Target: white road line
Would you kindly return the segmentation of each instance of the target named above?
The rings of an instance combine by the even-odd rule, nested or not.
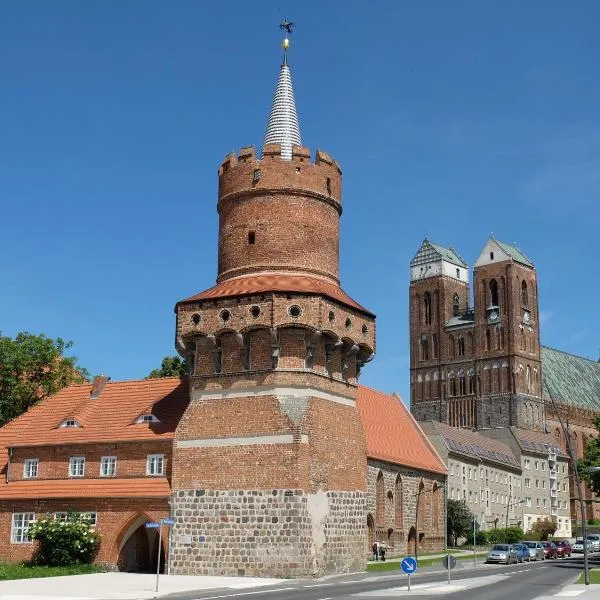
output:
[[[295,587],[285,587],[287,588],[267,589],[263,589],[255,591],[247,591],[235,593],[219,595],[208,597],[203,598],[202,600],[215,600],[225,598],[229,598],[267,593],[271,593],[291,590],[298,589]]]
[[[317,584],[303,585],[302,588],[313,588],[329,586],[336,585],[333,583],[321,583]]]

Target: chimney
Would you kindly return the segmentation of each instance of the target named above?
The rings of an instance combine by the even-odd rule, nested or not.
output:
[[[97,375],[93,377],[91,394],[91,399],[97,399],[100,395],[106,384],[111,378],[102,374],[101,375]]]

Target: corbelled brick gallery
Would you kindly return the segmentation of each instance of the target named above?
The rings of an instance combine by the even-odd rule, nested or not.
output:
[[[280,72],[262,153],[249,146],[226,157],[219,167],[219,254],[216,286],[176,303],[176,348],[192,367],[188,378],[114,382],[98,376],[91,385],[73,386],[44,401],[0,430],[5,482],[0,488],[0,560],[20,561],[31,556],[34,548],[26,532],[31,521],[50,513],[61,519],[70,509],[88,513],[103,538],[98,561],[125,570],[152,570],[161,551],[171,573],[288,576],[315,576],[363,569],[372,540],[384,540],[400,553],[414,548],[443,549],[445,540],[445,465],[399,398],[358,385],[359,371],[372,359],[375,348],[375,315],[344,293],[339,280],[339,231],[342,202],[340,165],[327,153],[319,150],[313,155],[301,144],[287,55]],[[156,532],[143,524],[170,516],[176,521],[161,550]]]

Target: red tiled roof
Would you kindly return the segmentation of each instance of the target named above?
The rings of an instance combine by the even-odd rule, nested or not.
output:
[[[386,394],[361,385],[358,389],[357,400],[357,407],[366,436],[368,457],[427,471],[446,474],[447,470],[442,460],[402,401],[399,396]]]
[[[101,498],[106,497],[115,498],[152,497],[168,497],[170,493],[170,486],[167,478],[148,478],[108,479],[76,479],[24,480],[11,482],[7,484],[0,484],[0,500],[18,499],[53,498]]]
[[[372,316],[369,311],[351,298],[338,286],[319,278],[306,275],[276,274],[267,275],[249,275],[237,277],[223,281],[211,288],[181,301],[177,304],[219,298],[240,296],[270,292],[293,292],[309,294],[320,294]]]
[[[92,388],[91,384],[73,385],[38,403],[16,419],[0,429],[0,447],[67,444],[72,443],[112,441],[127,441],[157,439],[172,439],[177,425],[189,401],[188,383],[178,377],[106,383],[98,399],[92,399],[90,395]],[[151,412],[161,423],[134,423],[140,415]],[[69,417],[75,419],[82,427],[60,428],[59,424]]]

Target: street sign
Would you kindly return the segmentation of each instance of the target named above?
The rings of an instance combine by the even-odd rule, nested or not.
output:
[[[161,520],[162,525],[173,526],[175,523],[174,519],[169,518],[165,518]]]
[[[413,557],[410,556],[403,559],[400,564],[401,570],[406,574],[413,574],[417,569],[417,560]]]
[[[455,557],[449,554],[448,554],[444,556],[443,561],[443,565],[445,569],[452,569],[456,566],[456,562],[457,562]]]
[[[160,523],[158,522],[147,522],[143,525],[147,528],[158,528],[160,527]]]

